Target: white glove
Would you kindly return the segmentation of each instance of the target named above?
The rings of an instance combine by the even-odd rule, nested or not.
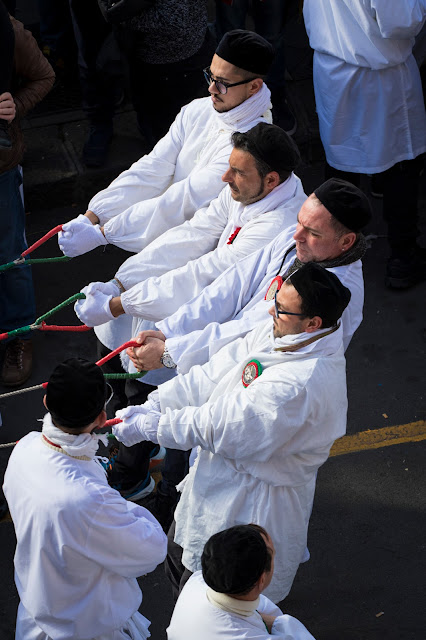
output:
[[[79,300],[75,303],[74,308],[76,314],[81,321],[88,326],[92,327],[103,324],[111,320],[115,319],[111,312],[109,303],[112,298],[120,295],[120,289],[112,281],[106,283],[102,282],[93,282],[80,291],[86,295],[85,299]]]
[[[121,419],[122,422],[112,427],[112,431],[117,440],[118,440],[128,447],[132,446],[144,440],[148,440],[158,445],[157,433],[158,423],[162,413],[150,409],[147,402],[143,405],[138,405],[130,406],[125,409],[116,412],[116,417]]]
[[[75,257],[83,254],[99,246],[109,244],[101,231],[99,224],[93,225],[89,218],[81,214],[78,217],[63,225],[63,229],[58,235],[58,243],[61,250],[67,257]]]

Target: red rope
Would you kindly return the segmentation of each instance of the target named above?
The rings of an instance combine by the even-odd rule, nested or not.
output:
[[[31,253],[49,239],[55,235],[60,231],[62,230],[62,224],[57,226],[52,229],[46,234],[27,249],[21,254],[21,257],[24,257]]]
[[[88,331],[93,328],[85,325],[71,326],[48,325],[43,321],[37,328],[43,331],[62,331],[79,332]],[[2,339],[0,334],[0,340]]]
[[[118,418],[114,418],[114,419],[107,420],[103,426],[105,427],[109,427],[117,424],[122,422],[122,420]]]
[[[100,360],[96,362],[96,365],[101,366],[126,348],[131,347],[136,347],[141,346],[139,342],[133,341],[128,341],[111,352],[106,356]]]

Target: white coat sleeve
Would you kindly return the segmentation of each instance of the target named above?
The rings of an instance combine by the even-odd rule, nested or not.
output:
[[[150,278],[134,286],[122,294],[121,301],[125,313],[137,317],[156,322],[172,314],[208,286],[233,264],[260,248],[269,241],[276,233],[275,217],[271,214],[265,214],[244,225],[232,244],[224,244],[209,253],[189,262],[183,266],[165,273],[161,276]]]
[[[278,638],[282,640],[315,640],[315,639],[300,621],[289,615],[285,614],[277,617],[272,627],[271,638]]]
[[[145,155],[136,162],[127,170],[123,172],[105,189],[96,194],[89,202],[88,209],[92,211],[98,216],[101,225],[105,225],[107,221],[113,218],[137,203],[157,197],[164,192],[171,183],[174,176],[176,161],[183,144],[183,120],[185,112],[185,106],[173,122],[167,134],[160,140],[149,154]]]
[[[116,276],[127,290],[150,277],[158,276],[184,265],[189,261],[197,258],[215,249],[222,232],[228,221],[227,209],[224,205],[222,193],[206,208],[199,209],[192,219],[175,228],[170,229],[157,238],[139,253],[127,259],[117,271]]]
[[[89,519],[88,526],[87,549],[91,549],[91,559],[111,571],[127,578],[138,577],[154,570],[156,566],[164,560],[167,552],[167,538],[164,533],[161,526],[150,512],[141,506],[126,502],[115,490],[108,489],[104,492],[99,492],[98,500],[99,506],[89,514],[85,512],[81,516]]]
[[[226,144],[223,149],[215,156],[213,160],[201,168],[197,168],[195,160],[193,170],[183,179],[170,184],[159,196],[146,199],[142,198],[129,206],[123,206],[120,213],[106,222],[104,226],[104,233],[108,242],[126,250],[136,253],[144,248],[157,237],[168,229],[178,226],[192,217],[195,211],[209,205],[218,195],[223,187],[222,176],[228,166],[230,147]]]
[[[250,309],[238,317],[223,323],[214,322],[210,323],[203,329],[197,330],[185,335],[167,338],[165,344],[172,358],[177,365],[177,373],[187,373],[194,365],[201,365],[205,363],[224,346],[245,335],[267,319],[271,303],[262,299]]]
[[[168,409],[180,409],[187,406],[199,407],[208,401],[213,391],[224,375],[247,355],[258,334],[254,331],[244,337],[231,343],[221,350],[208,362],[201,366],[194,367],[185,375],[180,375],[160,385],[158,390],[161,409],[163,413]]]
[[[381,35],[385,38],[403,39],[408,38],[415,37],[421,29],[426,17],[426,0],[405,0],[403,3],[398,0],[371,0],[371,6],[374,11]]]

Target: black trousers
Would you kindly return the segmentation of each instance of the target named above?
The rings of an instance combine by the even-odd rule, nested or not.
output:
[[[174,519],[167,534],[168,544],[167,555],[165,561],[165,573],[171,583],[174,601],[176,602],[181,591],[188,580],[193,573],[182,564],[183,549],[174,540],[176,522]]]
[[[13,29],[8,12],[2,1],[0,0],[0,75],[0,94],[11,90],[10,89],[11,81],[13,69],[14,51],[15,38]]]
[[[139,128],[150,149],[154,147],[157,141],[165,135],[181,108],[195,98],[207,96],[207,86],[202,72],[203,68],[209,65],[214,52],[215,44],[209,30],[207,30],[204,42],[198,52],[184,60],[173,63],[163,64],[150,64],[143,61],[138,54],[138,38],[145,38],[144,34],[117,31],[117,37],[127,61],[132,100],[137,116]]]
[[[383,192],[383,215],[388,227],[388,240],[392,255],[396,257],[403,255],[413,249],[416,245],[416,240],[419,235],[418,222],[418,196],[419,178],[423,157],[419,156],[418,158],[397,163],[389,169],[377,175],[381,181]],[[358,186],[360,185],[360,174],[339,171],[326,163],[326,178],[337,177],[348,181]]]

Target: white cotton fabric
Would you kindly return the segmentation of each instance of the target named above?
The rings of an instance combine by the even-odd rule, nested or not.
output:
[[[187,373],[195,364],[204,364],[225,345],[244,335],[266,319],[273,302],[264,300],[266,293],[271,282],[276,275],[285,273],[296,257],[295,247],[289,254],[282,265],[285,253],[295,244],[293,238],[295,227],[285,230],[266,247],[250,255],[232,266],[196,297],[181,307],[172,315],[155,325],[166,335],[166,346],[174,361],[178,366],[177,373]],[[362,313],[364,297],[364,288],[361,259],[351,264],[330,269],[351,292],[351,299],[342,316],[343,342],[346,350],[354,333],[362,321]]]
[[[293,174],[258,202],[245,206],[233,199],[229,187],[225,187],[208,208],[198,211],[192,220],[165,233],[139,254],[128,259],[119,269],[116,276],[127,290],[121,296],[121,302],[126,313],[115,320],[96,327],[95,332],[99,340],[110,349],[115,349],[140,331],[153,328],[154,323],[170,315],[200,292],[217,278],[230,266],[262,247],[288,227],[294,227],[298,213],[306,197],[300,179]],[[162,370],[145,377],[142,381],[155,385],[167,379],[169,372]],[[242,228],[231,245],[227,242],[237,226]],[[124,356],[128,372],[136,371],[130,361]]]
[[[59,446],[68,455],[75,457],[85,456],[93,460],[99,447],[99,442],[102,442],[106,447],[107,443],[107,438],[106,434],[87,433],[83,433],[76,435],[64,432],[53,424],[50,413],[47,413],[44,417],[43,422],[42,433],[53,443]]]
[[[261,595],[257,609],[249,616],[241,616],[237,614],[221,610],[208,601],[207,594],[208,588],[202,577],[201,571],[197,571],[187,582],[178,598],[167,633],[168,640],[265,640],[269,638],[276,638],[280,640],[314,640],[313,636],[306,629],[296,618],[283,614],[281,610],[266,597]],[[261,617],[261,613],[276,617],[271,634],[268,633]]]
[[[223,185],[221,178],[228,166],[228,160],[232,150],[231,135],[235,130],[245,132],[260,122],[270,122],[270,91],[264,83],[260,90],[240,105],[223,114],[215,112],[210,97],[196,100],[183,107],[165,137],[161,139],[150,153],[144,156],[119,176],[104,190],[93,197],[88,206],[98,217],[103,226],[107,241],[129,251],[138,252],[167,230],[180,224],[191,218],[197,210],[208,205],[219,193]]]
[[[146,509],[123,499],[120,494],[108,485],[104,469],[95,459],[81,460],[57,451],[43,444],[42,433],[32,432],[19,441],[11,455],[5,475],[4,490],[14,524],[17,540],[15,559],[15,581],[22,605],[18,612],[16,639],[95,640],[129,640],[124,633],[143,598],[136,578],[155,569],[166,557],[167,540],[160,525]],[[138,640],[147,638],[149,621],[142,619],[147,632],[131,636]],[[47,433],[48,422],[46,417],[43,428]]]
[[[341,170],[359,173],[379,173],[404,160],[412,159],[426,151],[426,117],[419,70],[411,53],[415,37],[421,29],[426,17],[426,4],[423,0],[340,0],[304,0],[304,18],[311,46],[314,50],[314,86],[321,138],[329,165]]]
[[[200,559],[204,544],[212,534],[234,525],[253,522],[265,527],[272,539],[276,550],[274,578],[264,593],[275,602],[281,601],[288,593],[306,548],[308,524],[313,502],[317,470],[326,460],[333,441],[345,434],[347,405],[345,365],[341,328],[294,352],[282,353],[273,348],[293,344],[323,332],[280,338],[271,343],[272,318],[265,322],[246,336],[229,344],[202,366],[194,366],[189,373],[165,383],[158,388],[162,414],[158,426],[157,439],[162,446],[187,450],[194,447],[200,447],[196,461],[181,485],[182,495],[175,512],[176,527],[175,542],[183,548],[182,563],[193,572],[200,569]],[[247,362],[257,359],[263,367],[263,373],[246,388],[242,385],[242,374]]]

